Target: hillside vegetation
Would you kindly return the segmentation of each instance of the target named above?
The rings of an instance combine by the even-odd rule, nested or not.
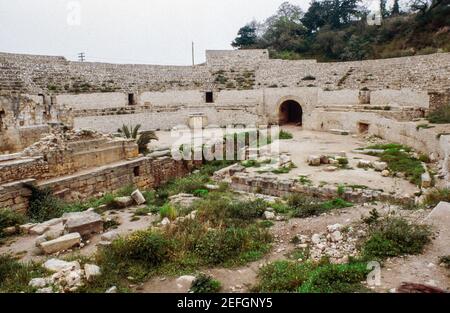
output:
[[[253,21],[241,28],[231,46],[240,49],[269,49],[272,58],[291,59],[305,59],[312,58],[321,61],[346,61],[397,57],[450,51],[450,8],[448,0],[410,0],[402,8],[396,0],[392,6],[388,7],[385,0],[380,0],[380,10],[378,16],[382,16],[381,22],[376,25],[369,25],[367,21],[371,19],[372,15],[361,0],[319,0],[312,2],[307,12],[303,12],[300,7],[286,2],[281,5],[276,13],[263,22]]]

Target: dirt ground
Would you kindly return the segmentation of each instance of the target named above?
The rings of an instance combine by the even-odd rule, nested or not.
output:
[[[325,132],[309,131],[293,125],[286,125],[281,128],[291,133],[294,138],[290,140],[277,140],[270,145],[270,151],[290,154],[292,160],[296,167],[289,173],[285,174],[281,174],[282,177],[297,178],[301,175],[307,176],[311,180],[314,185],[324,184],[333,185],[345,184],[352,185],[364,185],[372,189],[381,189],[385,192],[411,196],[419,190],[418,187],[401,178],[391,177],[383,177],[380,172],[370,169],[365,170],[357,167],[359,159],[378,161],[377,157],[352,152],[358,148],[366,147],[371,144],[367,142],[361,137],[354,137],[350,135],[337,135]],[[341,152],[345,153],[349,161],[349,169],[338,170],[334,172],[328,172],[324,170],[328,165],[322,165],[318,167],[312,167],[307,164],[308,155],[336,155]],[[171,136],[170,132],[162,131],[157,132],[160,141],[150,143],[150,149],[163,146],[169,148],[179,138]],[[204,132],[206,138],[210,135],[207,129]],[[248,168],[249,171],[257,171],[259,168]],[[189,142],[186,138],[183,142]]]

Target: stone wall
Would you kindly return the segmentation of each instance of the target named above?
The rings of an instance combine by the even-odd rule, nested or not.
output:
[[[244,84],[230,84],[227,89],[256,89],[272,87],[319,87],[326,90],[351,89],[358,90],[365,88],[372,90],[388,89],[435,90],[444,90],[450,87],[450,53],[446,53],[398,58],[349,62],[318,63],[314,60],[287,61],[269,59],[267,50],[247,50],[213,51],[206,51],[207,63],[195,66],[128,65],[84,62],[71,62],[61,57],[51,57],[0,53],[0,66],[3,70],[0,75],[0,90],[11,91],[32,94],[72,94],[106,92],[134,92],[176,90],[208,90],[226,86],[216,75],[220,72],[225,78],[233,73],[246,74],[249,81]]]
[[[129,161],[124,161],[119,164],[113,164],[93,169],[91,171],[68,176],[65,176],[43,181],[37,181],[34,179],[23,180],[5,184],[0,186],[0,208],[7,207],[22,212],[26,212],[30,193],[29,189],[24,186],[25,183],[37,185],[41,188],[51,188],[54,193],[59,197],[67,201],[79,200],[83,200],[94,197],[100,193],[113,192],[131,184],[142,189],[148,189],[155,188],[167,182],[172,179],[183,176],[189,173],[198,163],[182,161],[176,161],[169,157],[153,158],[142,157]]]
[[[83,170],[102,166],[138,156],[138,149],[136,143],[132,140],[121,140],[94,139],[75,142],[70,142],[56,149],[52,147],[46,151],[35,153],[37,155],[28,155],[20,154],[9,156],[3,156],[3,160],[0,160],[0,185],[11,182],[31,178],[39,180],[43,180],[72,174]],[[46,140],[44,143],[39,142],[37,146],[41,146],[49,144]]]
[[[331,129],[345,129],[352,133],[357,134],[359,130],[359,123],[369,124],[368,134],[376,135],[389,141],[406,145],[424,153],[434,153],[435,157],[440,158],[444,158],[445,154],[433,129],[417,129],[417,124],[413,122],[404,122],[394,121],[391,119],[382,117],[378,114],[372,113],[346,112],[329,112],[321,110],[316,110],[311,115],[310,119],[304,121],[304,127],[308,129],[320,131],[328,131]]]

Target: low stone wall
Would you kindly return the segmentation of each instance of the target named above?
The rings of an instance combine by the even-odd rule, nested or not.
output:
[[[201,163],[186,161],[176,161],[169,157],[152,158],[146,157],[142,157],[137,159],[113,164],[93,169],[92,171],[65,176],[43,181],[38,181],[31,179],[14,182],[0,186],[0,208],[7,207],[22,212],[26,212],[28,205],[28,198],[31,192],[23,185],[26,183],[34,184],[42,188],[51,188],[54,193],[59,197],[67,201],[79,200],[83,200],[94,197],[100,193],[113,192],[131,184],[142,189],[148,189],[155,188],[175,178],[187,175],[190,171]]]
[[[329,112],[318,110],[313,112],[304,122],[304,128],[319,131],[328,131],[331,129],[344,129],[352,133],[358,133],[358,124],[361,123],[369,124],[368,133],[379,136],[389,141],[406,145],[411,147],[418,151],[429,154],[433,153],[436,158],[443,159],[445,156],[435,132],[433,129],[417,129],[416,123],[412,122],[401,122],[386,118],[374,113],[350,112]]]
[[[338,187],[332,186],[326,186],[322,187],[316,186],[308,186],[302,185],[293,179],[284,179],[263,174],[259,175],[250,175],[247,173],[236,173],[231,178],[231,187],[236,190],[255,193],[260,193],[268,195],[281,197],[293,193],[298,193],[319,198],[325,200],[339,197],[347,201],[358,203],[364,203],[374,201],[392,201],[406,203],[414,201],[414,199],[401,197],[377,190],[344,188],[343,194],[339,194]]]
[[[134,140],[107,141],[105,138],[104,141],[95,140],[89,141],[90,140],[68,143],[67,149],[47,152],[42,155],[34,157],[26,157],[20,156],[4,161],[0,161],[0,184],[31,178],[41,180],[73,174],[81,170],[109,164],[138,156],[138,148]]]

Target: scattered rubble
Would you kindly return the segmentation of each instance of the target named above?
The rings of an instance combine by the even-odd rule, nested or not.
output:
[[[181,208],[191,208],[195,201],[201,199],[191,194],[181,193],[176,195],[169,197],[170,204]]]

